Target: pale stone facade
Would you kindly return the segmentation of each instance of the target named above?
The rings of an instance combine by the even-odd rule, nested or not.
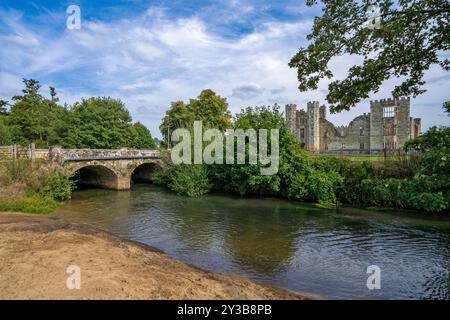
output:
[[[49,151],[49,156],[51,160],[65,166],[70,170],[77,175],[79,184],[109,189],[123,190],[127,190],[131,188],[132,181],[137,182],[151,182],[156,171],[164,169],[164,163],[160,158],[160,154],[159,150],[108,149],[71,149],[51,148]]]
[[[297,106],[292,104],[286,106],[286,119],[289,127],[294,132],[302,147],[313,152],[381,153],[385,150],[398,150],[410,139],[417,137],[421,131],[421,118],[410,118],[410,99],[405,97],[400,99],[384,99],[370,102],[370,113],[361,115],[352,120],[348,126],[336,126],[326,119],[326,107],[318,102],[307,102],[307,111],[297,110]]]

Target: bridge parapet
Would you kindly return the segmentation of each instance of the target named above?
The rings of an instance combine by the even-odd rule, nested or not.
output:
[[[58,162],[62,164],[67,161],[81,161],[104,160],[116,160],[139,159],[157,159],[161,156],[159,150],[154,150],[146,149],[148,150],[134,149],[73,149],[51,148],[49,154],[51,159]]]

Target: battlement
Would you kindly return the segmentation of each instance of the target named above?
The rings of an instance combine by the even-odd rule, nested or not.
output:
[[[319,115],[320,119],[326,119],[326,107],[327,106],[324,105],[320,106],[319,111]]]
[[[320,106],[320,105],[319,101],[310,101],[308,102],[307,103],[307,108],[319,108]]]
[[[290,128],[294,132],[304,148],[312,152],[318,152],[334,150],[355,150],[371,152],[371,150],[392,149],[397,149],[402,147],[406,141],[419,135],[421,128],[421,119],[410,117],[410,105],[411,99],[407,97],[391,98],[370,101],[370,112],[358,115],[347,125],[336,126],[326,119],[326,106],[321,104],[317,101],[310,101],[306,103],[307,108],[299,108],[295,105],[286,105],[286,118]],[[393,124],[395,130],[390,130]]]
[[[410,102],[410,97],[401,97],[396,99],[394,98],[390,98],[378,100],[372,100],[370,101],[370,105],[373,106],[381,105],[382,107],[386,107],[395,106],[399,103],[405,103],[409,104]]]

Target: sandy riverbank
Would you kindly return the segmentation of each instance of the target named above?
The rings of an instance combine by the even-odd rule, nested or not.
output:
[[[239,278],[201,270],[169,257],[159,250],[137,243],[122,239],[89,226],[64,223],[55,218],[17,213],[0,213],[0,299],[304,299],[304,297]],[[66,270],[69,265],[78,265],[81,270],[81,288],[72,290],[66,288],[67,275]]]

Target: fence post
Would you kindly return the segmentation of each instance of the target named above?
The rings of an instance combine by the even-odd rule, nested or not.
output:
[[[30,157],[32,162],[34,162],[35,158],[35,145],[36,144],[32,143],[30,145]]]

